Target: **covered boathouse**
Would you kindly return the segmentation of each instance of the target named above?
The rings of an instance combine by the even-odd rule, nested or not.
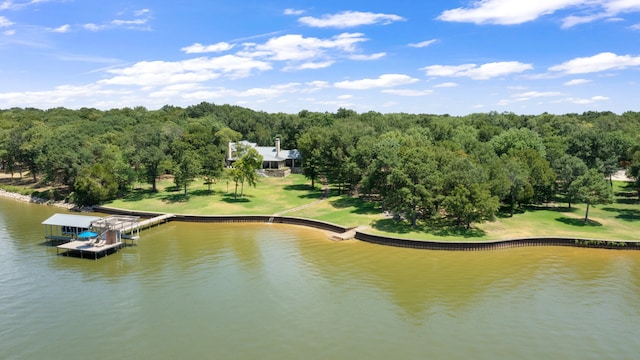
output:
[[[58,254],[62,249],[65,255],[74,255],[82,258],[87,257],[98,258],[114,252],[124,246],[126,240],[137,240],[139,236],[139,217],[133,216],[111,216],[103,217],[67,214],[55,214],[41,223],[45,226],[45,237],[51,244],[55,242]]]

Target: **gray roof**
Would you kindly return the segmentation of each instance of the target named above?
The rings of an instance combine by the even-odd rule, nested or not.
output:
[[[263,161],[271,161],[275,162],[279,161],[283,161],[287,159],[301,159],[302,157],[299,151],[296,149],[289,150],[285,149],[281,149],[279,156],[276,156],[276,147],[274,146],[271,147],[267,146],[257,146],[257,144],[246,141],[240,141],[239,143],[245,146],[252,147],[257,150],[259,154],[263,157]],[[236,149],[236,144],[231,142],[231,149],[234,153]],[[231,159],[235,160],[237,158],[235,156]]]
[[[91,222],[96,220],[101,219],[101,217],[80,215],[64,214],[57,213],[42,222],[43,225],[62,226],[66,226],[80,228],[91,228]]]

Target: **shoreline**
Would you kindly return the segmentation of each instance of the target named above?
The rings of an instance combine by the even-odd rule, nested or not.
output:
[[[354,232],[352,239],[378,245],[433,250],[458,251],[473,251],[506,249],[515,247],[532,246],[570,246],[574,247],[625,250],[640,250],[640,240],[618,240],[571,237],[533,237],[478,241],[457,241],[417,240],[365,233],[358,230],[367,227],[357,227],[349,228],[334,224],[311,219],[282,216],[262,215],[202,215],[178,214],[169,221],[224,223],[242,222],[265,223],[278,223],[289,225],[305,226],[330,232],[329,238],[335,241],[343,241],[349,239],[337,239],[333,236],[348,232]],[[69,210],[84,211],[93,211],[108,214],[118,214],[137,215],[142,217],[160,214],[155,212],[129,210],[110,207],[99,206],[89,209],[79,209],[74,204],[62,202],[55,202],[32,196],[15,193],[0,189],[0,196],[18,201],[41,205],[52,206]]]
[[[75,204],[68,203],[60,201],[61,202],[56,202],[33,196],[29,195],[23,195],[18,193],[10,192],[0,188],[0,196],[2,197],[11,199],[23,202],[26,202],[34,204],[52,206],[69,210],[78,209]]]

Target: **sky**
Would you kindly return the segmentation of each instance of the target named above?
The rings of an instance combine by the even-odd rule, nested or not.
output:
[[[297,113],[302,110],[332,112],[343,107],[357,112],[416,113],[461,115],[492,111],[524,114],[640,111],[640,0],[540,0],[362,1],[178,0],[0,0],[0,107],[71,108],[85,107],[103,109],[143,106],[151,110],[170,105],[185,107],[203,102],[237,105],[271,113]]]

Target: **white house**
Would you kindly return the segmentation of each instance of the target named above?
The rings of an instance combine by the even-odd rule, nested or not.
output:
[[[246,141],[234,142],[229,142],[227,156],[227,165],[231,167],[237,159],[236,149],[240,147],[251,148],[255,148],[263,158],[262,167],[267,175],[284,177],[293,171],[294,172],[301,170],[301,153],[296,149],[289,150],[285,149],[281,149],[280,143],[280,139],[276,139],[274,147],[264,146],[258,146],[257,144]]]

